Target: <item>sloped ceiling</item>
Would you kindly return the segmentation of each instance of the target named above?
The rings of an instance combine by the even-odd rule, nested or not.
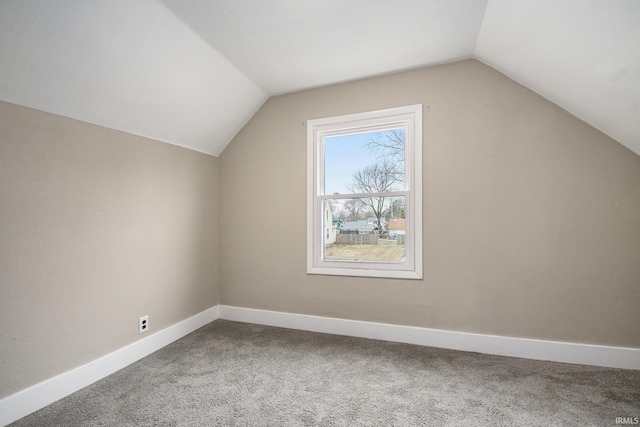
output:
[[[3,0],[0,4],[0,99],[10,102],[218,155],[269,96],[355,79],[474,57],[544,96],[640,154],[640,1],[634,0],[300,0],[33,0]]]

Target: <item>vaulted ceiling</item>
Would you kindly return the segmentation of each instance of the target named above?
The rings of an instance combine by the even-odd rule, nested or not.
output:
[[[0,5],[0,100],[18,104],[186,147],[217,156],[269,96],[413,68],[471,58],[478,59],[538,93],[640,154],[640,0],[179,0],[1,0]]]

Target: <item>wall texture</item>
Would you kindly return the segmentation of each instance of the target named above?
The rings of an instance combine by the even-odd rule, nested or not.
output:
[[[471,60],[274,97],[265,104],[220,156],[220,303],[235,306],[480,333],[623,346],[640,348],[640,157],[548,101],[478,61]],[[424,104],[423,174],[424,178],[424,281],[306,275],[306,120],[413,104]]]
[[[137,318],[143,315],[150,315],[150,334],[218,304],[217,205],[217,158],[163,143],[6,103],[0,103],[0,398],[100,357],[146,336],[137,333]]]

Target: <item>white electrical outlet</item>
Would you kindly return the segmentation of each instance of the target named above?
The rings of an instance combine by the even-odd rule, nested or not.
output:
[[[138,325],[139,327],[139,333],[143,333],[147,331],[149,327],[149,316],[147,315],[142,317],[141,318],[140,316]]]

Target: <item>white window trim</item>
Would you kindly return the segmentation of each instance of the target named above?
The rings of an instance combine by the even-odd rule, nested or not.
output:
[[[422,257],[422,104],[409,106],[312,120],[307,121],[307,274],[314,274],[411,279],[423,279]],[[375,125],[383,128],[399,122],[408,123],[407,149],[409,153],[405,158],[405,172],[409,179],[404,191],[396,192],[406,196],[405,206],[406,240],[406,262],[402,264],[382,263],[366,263],[332,262],[322,260],[323,232],[323,200],[329,198],[340,198],[340,195],[323,195],[322,175],[318,172],[323,170],[322,137],[343,132],[355,133],[359,127],[369,133]]]

